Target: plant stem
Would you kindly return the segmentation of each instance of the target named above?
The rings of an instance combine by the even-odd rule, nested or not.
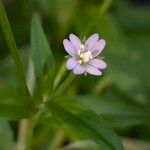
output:
[[[27,119],[23,119],[25,120],[21,120],[19,124],[18,141],[16,145],[16,150],[27,150],[26,145],[26,135],[27,133],[26,132],[28,127],[28,123],[29,123]]]
[[[98,22],[103,15],[103,13],[104,15],[106,11],[107,11],[111,4],[112,0],[103,0],[102,4],[101,4],[99,9],[100,11],[98,13],[97,17],[94,18],[90,24],[86,27],[84,32],[86,36],[87,33],[89,33],[90,29],[95,28],[93,27],[97,24],[97,20]]]
[[[50,148],[49,146],[48,150],[59,150],[62,145],[63,142],[65,137],[63,130],[58,130],[60,131],[57,131],[53,139],[51,145],[50,143]]]
[[[10,27],[8,19],[6,14],[5,11],[2,1],[0,0],[0,24],[6,40],[10,51],[12,55],[15,62],[17,73],[18,76],[22,84],[26,87],[26,80],[25,75],[24,68],[21,61],[18,51],[14,37]]]
[[[62,65],[61,65],[59,70],[56,76],[54,81],[53,90],[55,90],[61,81],[65,74],[66,73],[65,62],[63,62]]]
[[[75,77],[75,75],[71,72],[67,78],[58,88],[59,89],[57,89],[55,94],[58,95],[56,94],[61,94],[63,91],[64,93],[64,91],[69,85],[73,80]]]
[[[100,79],[94,88],[91,92],[94,96],[95,95],[101,94],[104,89],[111,83],[111,79],[109,75],[108,77],[107,75],[102,79]]]
[[[29,119],[25,119],[20,121],[19,126],[18,142],[17,142],[16,146],[16,150],[31,150],[30,145],[31,147],[30,143],[31,144],[33,134],[33,130],[38,120],[38,119],[42,112],[42,108],[35,116]]]

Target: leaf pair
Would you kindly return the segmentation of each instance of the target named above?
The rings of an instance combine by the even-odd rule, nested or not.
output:
[[[83,136],[87,139],[94,141],[98,146],[99,149],[112,150],[122,150],[123,148],[120,140],[114,132],[105,122],[102,118],[82,104],[76,101],[72,101],[71,99],[63,99],[59,97],[56,98],[60,100],[57,102],[46,102],[46,105],[49,111],[54,115],[63,121],[64,123],[69,125],[69,127],[73,128],[77,133]]]
[[[33,78],[30,75],[28,78],[28,84],[27,86],[26,79],[27,81],[26,76],[23,65],[21,61],[18,49],[10,27],[9,22],[6,15],[2,1],[0,1],[0,24],[9,48],[14,60],[16,68],[17,76],[18,74],[19,85],[15,86],[17,88],[0,87],[0,116],[5,117],[12,119],[17,119],[26,118],[32,115],[36,110],[35,105],[36,107],[36,103],[40,98],[40,102],[43,98],[44,94],[48,93],[50,89],[52,89],[53,82],[54,66],[54,59],[52,55],[52,53],[49,47],[48,42],[41,26],[37,16],[35,15],[33,16],[31,34],[31,57],[34,69],[35,79],[36,79],[35,92],[36,94],[39,93],[38,96],[34,96],[33,93],[29,92],[28,88],[30,88],[34,89],[34,87],[29,87],[31,84]]]

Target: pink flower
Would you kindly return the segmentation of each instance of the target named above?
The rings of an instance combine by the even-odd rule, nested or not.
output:
[[[106,64],[102,59],[97,59],[97,56],[101,53],[104,48],[106,43],[104,39],[99,39],[99,35],[98,34],[94,34],[91,36],[83,43],[80,40],[76,35],[72,34],[69,35],[69,41],[68,39],[64,39],[63,44],[65,49],[70,56],[66,63],[66,68],[70,70],[73,70],[73,73],[77,75],[78,74],[85,74],[87,73],[98,76],[102,74],[101,70],[106,68],[107,65]]]

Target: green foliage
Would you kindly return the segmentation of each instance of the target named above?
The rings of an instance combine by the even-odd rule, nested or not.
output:
[[[145,7],[135,7],[126,1],[110,0],[99,1],[95,0],[91,1],[83,1],[57,0],[53,1],[45,0],[41,0],[23,1],[15,0],[12,2],[5,2],[8,16],[14,33],[13,36],[3,5],[0,0],[0,21],[1,27],[4,37],[0,36],[1,43],[0,48],[7,53],[7,49],[2,45],[5,45],[3,38],[5,39],[15,64],[11,61],[10,57],[6,57],[1,54],[1,57],[6,59],[0,61],[1,66],[0,71],[0,117],[7,118],[11,120],[20,120],[24,118],[28,118],[29,125],[26,132],[28,138],[25,142],[29,148],[39,150],[52,149],[53,146],[59,149],[64,147],[65,143],[69,144],[75,142],[84,140],[89,141],[93,141],[98,145],[92,149],[117,150],[122,150],[123,148],[120,138],[115,134],[114,128],[118,135],[122,137],[126,136],[149,140],[150,123],[149,118],[150,95],[149,60],[150,55],[149,50],[150,30],[149,6]],[[75,81],[70,84],[73,78],[71,74],[69,79],[65,80],[68,74],[65,69],[64,58],[64,51],[62,45],[63,39],[68,36],[68,33],[74,33],[82,38],[96,32],[99,33],[100,37],[106,40],[106,47],[102,55],[109,66],[100,78],[95,78],[91,76],[81,76],[74,78]],[[13,150],[15,143],[8,121],[0,120],[0,149],[4,149]],[[40,15],[34,14],[32,18],[30,40],[29,39],[29,31],[25,32],[30,28],[29,18],[34,10]],[[71,86],[67,90],[68,82]],[[24,35],[19,39],[18,35]],[[14,71],[16,68],[17,76]],[[129,130],[133,128],[136,131]],[[16,45],[20,46],[19,50]],[[17,13],[19,9],[21,13]],[[137,133],[132,135],[135,131]],[[18,43],[16,44],[15,38]],[[55,56],[54,60],[53,52]],[[18,125],[14,128],[18,128]]]
[[[8,122],[9,121],[3,120],[5,119],[0,119],[0,137],[1,135],[0,142],[0,149],[3,150],[14,150],[14,146],[13,133]]]
[[[97,114],[101,116],[106,119],[110,126],[111,126],[114,128],[126,128],[133,125],[138,125],[145,124],[149,125],[149,116],[144,108],[141,108],[140,105],[136,104],[137,103],[132,103],[128,101],[117,99],[116,97],[112,98],[111,98],[107,96],[99,96],[101,97],[87,95],[85,96],[84,96],[65,97],[61,99],[68,99],[68,101],[72,101],[79,102],[89,108]]]
[[[123,148],[119,139],[115,134],[106,124],[102,119],[93,112],[90,110],[86,109],[86,107],[85,106],[80,104],[80,103],[68,101],[64,100],[65,101],[58,101],[58,103],[47,103],[47,106],[50,111],[56,116],[59,118],[60,118],[67,124],[68,124],[78,132],[82,134],[88,139],[95,141],[101,149],[114,149],[119,150],[123,149]]]
[[[15,119],[29,117],[30,113],[34,111],[33,106],[32,100],[29,92],[27,88],[26,82],[24,69],[22,64],[21,61],[17,47],[11,30],[3,5],[1,1],[0,2],[0,22],[5,38],[7,42],[12,55],[15,63],[18,77],[20,79],[19,82],[19,87],[18,85],[19,91],[17,88],[16,90],[9,88],[1,88],[0,93],[0,105],[1,109],[0,113],[2,117],[7,117],[13,119]],[[19,96],[18,94],[16,95],[17,92],[19,92]],[[22,105],[22,102],[24,102],[23,105]],[[21,105],[23,106],[21,107],[20,107]],[[20,101],[15,101],[18,100]],[[29,112],[27,111],[30,110]]]
[[[32,20],[31,37],[31,56],[34,68],[34,70],[36,81],[36,88],[39,89],[35,92],[43,94],[41,93],[46,92],[42,90],[48,90],[49,93],[51,89],[52,90],[53,81],[54,73],[54,60],[52,52],[50,48],[49,49],[49,45],[43,30],[40,23],[37,15],[34,15]]]
[[[24,85],[21,85],[26,87],[25,75],[24,71],[20,58],[17,48],[12,32],[7,18],[4,8],[2,1],[0,1],[0,22],[2,29],[3,32],[6,40],[8,44],[8,46],[11,52],[15,62],[17,70],[18,76],[20,78],[20,82]]]
[[[1,107],[0,115],[1,117],[5,117],[11,119],[19,119],[26,118],[31,116],[31,114],[35,113],[35,108],[33,106],[32,100],[27,94],[26,96],[26,92],[22,91],[20,87],[16,88],[0,87],[0,109]]]

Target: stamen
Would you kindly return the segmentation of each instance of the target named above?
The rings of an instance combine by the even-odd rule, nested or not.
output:
[[[79,60],[78,63],[81,64],[89,62],[92,58],[93,60],[93,57],[91,53],[91,51],[82,52],[81,54],[81,51],[78,51]]]
[[[78,63],[81,64],[82,64],[82,60],[79,60]]]

